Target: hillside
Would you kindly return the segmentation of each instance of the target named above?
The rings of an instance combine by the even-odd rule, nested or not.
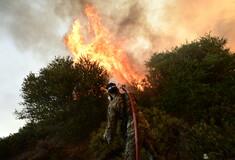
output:
[[[227,160],[235,159],[235,102],[235,55],[226,46],[227,41],[222,38],[206,35],[196,40],[164,52],[154,53],[146,63],[147,75],[142,82],[143,90],[139,90],[133,86],[133,91],[140,107],[151,126],[154,144],[160,155],[170,160],[188,159],[201,160],[205,153],[210,159]],[[111,144],[107,144],[102,138],[104,131],[108,101],[106,92],[103,88],[108,82],[108,72],[96,62],[92,62],[88,59],[83,57],[75,65],[70,57],[56,57],[53,61],[37,73],[28,73],[22,85],[22,97],[24,101],[21,104],[23,109],[15,113],[17,118],[27,120],[27,124],[17,133],[4,138],[0,139],[0,159],[19,160],[50,160],[59,159],[72,160],[76,159],[121,160],[125,144],[117,129],[117,135]],[[148,159],[146,151],[141,149],[141,159]]]

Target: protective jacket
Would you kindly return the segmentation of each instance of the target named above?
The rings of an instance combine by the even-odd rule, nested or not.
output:
[[[107,122],[105,133],[108,142],[110,142],[112,138],[112,137],[116,131],[117,125],[117,121],[120,120],[121,120],[121,131],[122,129],[124,139],[126,140],[130,137],[133,137],[135,133],[134,132],[134,127],[133,116],[131,108],[130,100],[128,95],[127,94],[123,94],[117,93],[110,102],[108,107]],[[134,101],[136,108],[136,115],[138,130],[140,130],[145,129],[150,127],[149,123],[147,122],[142,113],[142,112],[139,111],[137,106],[136,101]]]

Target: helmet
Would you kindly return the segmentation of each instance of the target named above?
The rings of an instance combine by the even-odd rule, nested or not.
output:
[[[106,87],[106,88],[108,91],[108,92],[112,94],[118,92],[118,89],[115,83],[109,83]]]

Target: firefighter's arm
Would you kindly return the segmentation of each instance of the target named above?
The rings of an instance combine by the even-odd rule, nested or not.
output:
[[[104,135],[103,134],[103,138],[109,143],[111,142],[112,137],[116,131],[117,125],[117,108],[118,103],[114,103],[114,104],[109,106],[108,109],[108,113],[107,117],[108,117],[107,123]]]

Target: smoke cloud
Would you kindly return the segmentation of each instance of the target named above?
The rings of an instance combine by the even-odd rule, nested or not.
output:
[[[27,0],[0,0],[0,13],[2,25],[1,25],[13,40],[18,49],[24,52],[31,52],[45,56],[53,52],[56,54],[66,52],[63,42],[63,38],[71,26],[71,23],[76,19],[80,19],[83,25],[86,26],[88,22],[84,14],[85,5],[88,4],[94,5],[101,18],[102,23],[110,32],[113,35],[114,41],[125,40],[124,49],[131,56],[133,61],[142,63],[149,58],[152,53],[168,50],[187,41],[193,40],[209,32],[213,35],[228,39],[228,46],[233,52],[235,48],[234,44],[235,40],[235,14],[233,14],[235,9],[235,0],[228,0],[224,1],[218,0],[200,0],[196,1],[176,0],[131,0],[112,0],[108,1],[98,0],[37,0],[33,1]]]
[[[63,40],[62,37],[64,33],[60,33],[63,27],[63,23],[61,21],[56,15],[53,10],[53,4],[45,1],[35,1],[33,2],[29,0],[0,0],[0,9],[1,31],[5,32],[15,45],[18,51],[22,53],[28,53],[32,54],[33,53],[35,57],[47,60],[51,57],[65,52],[65,48],[63,44]]]

